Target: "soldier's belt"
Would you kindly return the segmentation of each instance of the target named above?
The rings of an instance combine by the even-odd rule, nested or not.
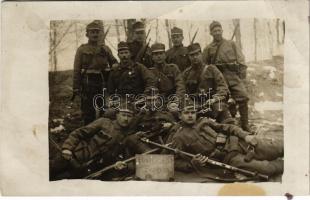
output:
[[[82,73],[91,74],[99,74],[97,75],[101,74],[101,71],[97,69],[82,69]]]
[[[226,64],[216,64],[217,67],[221,72],[229,70],[230,71],[235,72],[239,72],[240,68],[240,65],[235,63],[228,63]]]

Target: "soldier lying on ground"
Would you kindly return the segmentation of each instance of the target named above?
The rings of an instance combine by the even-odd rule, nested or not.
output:
[[[132,106],[123,103],[116,115],[116,120],[112,121],[109,119],[101,118],[93,122],[70,133],[69,137],[65,141],[62,146],[62,155],[57,155],[56,159],[50,161],[50,179],[52,180],[66,178],[81,178],[91,171],[87,171],[89,166],[85,166],[86,163],[91,163],[95,170],[98,168],[114,163],[118,160],[122,160],[136,152],[130,151],[127,147],[134,147],[136,141],[129,135],[133,131],[130,127],[134,114]],[[109,173],[109,177],[105,177],[105,181],[114,175]],[[116,168],[120,170],[125,167],[120,165]],[[121,174],[125,172],[122,170]]]
[[[283,141],[271,140],[260,138],[249,133],[234,125],[226,124],[220,124],[209,119],[205,118],[197,119],[197,113],[193,103],[188,103],[183,109],[180,114],[181,122],[172,127],[167,143],[173,142],[172,143],[171,147],[197,155],[194,159],[190,160],[186,157],[176,155],[175,168],[182,171],[190,171],[194,168],[201,167],[206,165],[206,159],[210,158],[238,167],[268,175],[274,175],[283,173],[283,160],[279,158],[283,156]]]

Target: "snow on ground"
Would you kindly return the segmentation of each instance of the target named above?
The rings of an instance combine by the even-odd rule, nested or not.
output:
[[[254,109],[259,112],[262,113],[266,112],[264,111],[269,111],[282,110],[283,108],[283,102],[266,101],[262,101],[260,102],[255,102],[254,105]]]

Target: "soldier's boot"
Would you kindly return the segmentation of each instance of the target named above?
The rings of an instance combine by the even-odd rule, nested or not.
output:
[[[247,101],[245,102],[240,102],[239,105],[240,120],[241,128],[245,131],[251,132],[248,122],[248,105]]]

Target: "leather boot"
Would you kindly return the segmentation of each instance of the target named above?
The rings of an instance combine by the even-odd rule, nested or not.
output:
[[[250,130],[248,122],[248,103],[246,102],[240,102],[239,105],[240,120],[241,128],[245,131],[251,132],[250,131]]]

